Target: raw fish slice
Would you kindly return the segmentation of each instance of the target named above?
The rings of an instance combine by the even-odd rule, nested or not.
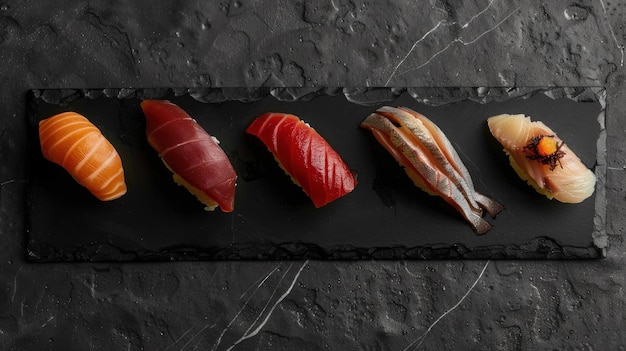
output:
[[[492,218],[504,209],[503,205],[492,199],[476,191],[470,174],[463,162],[447,137],[440,128],[429,119],[421,114],[408,108],[400,107],[398,108],[409,113],[414,117],[421,121],[428,130],[438,145],[440,150],[445,156],[450,164],[459,174],[462,181],[459,180],[464,187],[464,192],[469,199],[472,205],[477,202],[479,206],[487,211]],[[452,172],[451,175],[457,177]]]
[[[283,113],[265,113],[254,120],[247,128],[246,132],[259,138],[267,147],[284,171],[291,177],[295,184],[299,185],[313,202],[315,207],[319,208],[351,192],[356,185],[356,181],[352,173],[336,151],[315,130],[295,116]]]
[[[472,207],[458,185],[447,176],[433,160],[432,154],[417,141],[415,136],[405,130],[398,128],[385,116],[374,113],[369,116],[362,122],[361,126],[372,131],[373,135],[386,150],[391,153],[404,169],[407,174],[417,186],[431,195],[439,196],[459,211],[478,234],[484,234],[492,228],[491,224],[481,217],[482,211]]]
[[[184,186],[202,202],[206,205],[206,210],[214,210],[218,205],[223,212],[232,212],[234,208],[235,191],[237,176],[227,156],[213,137],[209,134],[181,108],[167,101],[151,100],[145,100],[141,104],[146,120],[146,135],[151,146],[158,152],[167,168],[174,173],[173,177],[176,183]]]
[[[370,130],[382,146],[397,160],[414,183],[429,194],[439,196],[459,211],[472,227],[476,233],[483,234],[492,228],[491,224],[482,218],[484,207],[493,217],[502,210],[503,206],[494,200],[476,192],[469,173],[448,139],[436,125],[424,116],[408,108],[396,108],[384,106],[369,116],[361,123],[362,127]]]
[[[386,106],[377,110],[377,113],[383,115],[396,123],[409,130],[422,144],[433,158],[435,163],[454,183],[462,192],[469,203],[478,215],[482,215],[482,208],[487,209],[492,218],[503,209],[503,206],[497,202],[481,194],[477,194],[475,190],[469,173],[451,144],[447,138],[439,128],[434,123],[424,116],[408,108],[395,108]]]
[[[595,189],[596,178],[593,172],[587,168],[568,146],[548,127],[540,121],[532,122],[530,118],[520,114],[516,115],[503,114],[488,118],[488,125],[492,134],[502,145],[509,156],[511,164],[519,176],[530,184],[540,193],[565,203],[580,203],[592,195]]]
[[[94,196],[103,201],[115,200],[125,194],[127,190],[124,178],[124,173],[120,156],[114,147],[102,134],[99,129],[83,116],[74,112],[65,112],[48,118],[39,122],[39,130],[40,144],[44,158],[63,167],[80,184],[86,187]]]

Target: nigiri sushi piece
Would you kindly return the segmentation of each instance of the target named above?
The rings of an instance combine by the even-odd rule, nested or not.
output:
[[[484,209],[494,218],[503,208],[500,203],[476,191],[469,172],[462,162],[449,140],[436,124],[424,116],[413,110],[401,107],[397,108],[385,106],[371,114],[361,123],[361,127],[370,130],[378,141],[401,165],[414,184],[431,195],[439,196],[456,209],[467,221],[477,234],[483,234],[491,229],[492,225],[482,217]]]
[[[193,194],[204,204],[207,211],[211,211],[218,207],[224,212],[232,212],[234,208],[235,192],[237,175],[228,157],[216,140],[182,109],[178,106],[168,101],[160,100],[145,100],[140,103],[146,119],[146,133],[149,144],[157,151],[166,167],[173,172],[173,178],[176,183],[183,186]]]
[[[569,147],[559,138],[555,132],[540,121],[533,122],[530,118],[522,114],[513,115],[501,114],[487,119],[488,126],[492,134],[504,148],[505,153],[509,156],[511,165],[519,176],[526,181],[540,193],[546,196],[550,199],[554,198],[565,203],[580,203],[592,195],[595,189],[596,178],[593,172],[587,168]]]
[[[312,201],[317,209],[351,192],[357,184],[355,177],[339,155],[320,134],[298,117],[290,114],[269,112],[258,117],[247,127],[246,132],[259,138],[274,156],[276,160],[283,169],[292,179],[295,184],[299,185]]]
[[[121,159],[115,148],[104,136],[98,128],[85,117],[75,112],[64,112],[45,119],[39,122],[39,134],[40,144],[43,155],[46,159],[63,167],[77,182],[85,187],[99,200],[106,201],[117,199],[126,193],[127,189]]]

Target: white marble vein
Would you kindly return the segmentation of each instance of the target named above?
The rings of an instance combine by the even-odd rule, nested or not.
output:
[[[425,61],[417,66],[413,67],[408,67],[407,69],[400,72],[399,75],[403,75],[409,72],[418,70],[426,66],[432,62],[436,58],[441,54],[446,51],[456,43],[460,43],[464,46],[470,45],[476,42],[484,36],[497,28],[501,25],[520,9],[520,7],[518,7],[512,11],[503,19],[497,23],[492,27],[483,32],[475,38],[469,41],[465,41],[462,36],[460,36],[454,39],[442,49],[436,52],[430,57]]]
[[[269,310],[265,315],[265,317],[252,331],[251,329],[258,321],[260,317],[264,314],[267,306],[267,303],[266,305],[257,318],[244,334],[229,347],[225,351],[230,351],[237,345],[241,342],[252,337],[256,336],[259,332],[266,324],[276,308],[291,292],[304,268],[308,263],[307,259],[300,267],[296,273],[290,284],[283,294],[275,301]],[[269,303],[280,285],[282,281],[291,268],[291,265],[277,285],[268,302]]]
[[[288,275],[292,273],[293,263],[289,266],[276,284],[270,296],[264,306],[255,319],[239,339],[226,349],[230,350],[243,341],[257,335],[266,324],[277,307],[291,292],[308,261],[305,261],[302,265],[296,272],[290,283],[283,293],[277,298],[275,298]],[[231,328],[241,315],[249,306],[253,299],[264,285],[266,285],[268,281],[282,266],[279,264],[263,276],[258,279],[245,290],[239,297],[240,301],[245,299],[244,303],[234,315],[220,333],[211,349],[216,350],[220,347],[223,337]],[[162,351],[171,350],[174,346],[178,351],[189,350],[194,350],[204,344],[202,341],[196,343],[193,348],[190,348],[193,342],[209,328],[215,327],[218,323],[206,323],[203,327],[194,332],[195,327],[191,327],[177,339]],[[176,346],[184,340],[187,340],[179,346]]]
[[[388,86],[390,82],[393,78],[397,71],[404,63],[407,59],[413,52],[419,44],[442,25],[449,25],[446,20],[441,20],[432,28],[428,31],[420,38],[415,42],[407,53],[394,68],[390,76],[384,86]]]
[[[164,349],[161,351],[166,351],[170,349],[171,347],[175,345],[185,337],[194,327],[193,326],[191,327],[177,339],[174,342]]]
[[[55,317],[56,316],[50,316],[41,326],[41,328],[45,327],[46,325],[52,321]]]
[[[8,185],[9,184],[19,182],[17,183],[22,183],[26,182],[26,180],[14,179],[11,179],[7,180],[0,182],[0,186]]]
[[[486,7],[475,15],[471,17],[469,21],[467,21],[463,26],[462,24],[461,28],[465,28],[475,19],[479,17],[488,10],[495,1],[496,0],[491,0]]]
[[[433,329],[436,324],[446,316],[457,308],[458,308],[471,292],[483,276],[491,260],[488,260],[485,264],[480,273],[476,279],[466,292],[456,304],[446,311],[440,316],[427,328],[425,332],[416,339],[406,347],[402,351],[406,351],[414,347],[414,349],[418,349],[421,345],[425,339],[428,333]]]
[[[438,56],[449,49],[454,43],[459,43],[465,46],[473,44],[489,33],[496,29],[506,21],[521,8],[521,6],[516,8],[501,20],[491,27],[484,31],[473,39],[469,41],[464,40],[462,35],[459,36],[450,41],[447,45],[433,54],[427,59],[418,65],[409,67],[401,71],[400,68],[405,65],[406,62],[420,44],[428,37],[435,32],[442,26],[447,26],[458,25],[456,21],[441,20],[432,28],[416,41],[413,44],[407,53],[398,63],[394,68],[391,73],[385,84],[388,87],[394,77],[405,74],[409,72],[418,70],[431,63]],[[483,9],[471,17],[467,22],[460,26],[460,29],[465,29],[476,19],[485,13],[493,4],[496,0],[491,0]]]
[[[184,350],[190,343],[200,335],[207,329],[210,327],[212,328],[217,325],[216,324],[215,322],[212,326],[210,323],[207,323],[196,333],[184,344],[182,346],[179,350],[180,351]]]
[[[250,291],[253,287],[256,293],[259,287],[263,285],[266,280],[278,270],[281,266],[279,265],[275,267],[263,277],[260,278],[247,289],[240,295],[239,300],[243,299]]]
[[[609,27],[613,40],[620,51],[621,55],[620,63],[620,67],[624,65],[624,56],[625,46],[624,44],[620,44],[613,28],[608,21],[608,16],[606,6],[604,0],[600,0],[604,14],[604,17],[606,21],[607,19],[607,24]]]
[[[247,305],[249,301],[270,276],[271,277],[280,267],[280,266],[275,267],[265,275],[255,281],[238,299],[241,300],[253,289],[252,295],[245,301],[243,309]],[[196,332],[192,334],[190,338],[183,344],[177,350],[182,351],[185,349],[205,331],[210,328],[216,327],[217,323],[207,323],[201,328]],[[184,333],[177,339],[171,344],[161,351],[166,351],[175,346],[185,338],[196,326],[192,326]],[[217,271],[222,265],[220,264],[217,268],[212,276],[209,281],[212,281]],[[194,349],[199,345],[197,343]],[[241,313],[241,309],[237,314]],[[229,325],[233,323],[231,322]]]
[[[411,272],[408,268],[406,261],[402,261],[404,268],[405,271],[412,277],[417,278],[421,278],[421,275]]]
[[[462,36],[458,38],[458,42],[462,43],[465,46],[470,45],[481,39],[484,36],[497,28],[505,22],[522,7],[520,6],[511,11],[506,17],[505,17],[500,21],[494,25],[494,26],[483,32],[478,36],[472,40],[468,42],[462,40]]]
[[[17,282],[18,276],[22,270],[24,266],[20,266],[15,275],[13,281],[12,293],[11,298],[11,304],[12,302],[13,304],[17,289]]]
[[[241,300],[250,291],[252,287],[256,286],[254,290],[246,300],[242,307],[240,308],[231,320],[222,331],[216,341],[211,350],[215,351],[221,343],[222,339],[225,334],[230,328],[234,322],[238,319],[241,314],[246,308],[261,286],[263,286],[268,279],[280,268],[280,264],[271,271],[263,278],[260,281],[258,280],[241,295],[240,298]],[[278,286],[284,277],[284,274],[278,284]],[[287,274],[289,269],[284,273]]]

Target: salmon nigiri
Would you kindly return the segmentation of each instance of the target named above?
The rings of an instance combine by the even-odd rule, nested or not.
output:
[[[494,218],[503,208],[500,203],[476,191],[470,175],[450,141],[436,124],[421,114],[408,108],[383,106],[371,114],[361,123],[361,127],[370,130],[379,143],[398,161],[414,184],[429,194],[439,196],[461,213],[477,234],[484,234],[493,227],[489,222],[482,218],[484,209]]]
[[[280,165],[296,184],[300,186],[313,202],[317,209],[351,192],[356,184],[355,177],[339,155],[320,134],[307,124],[296,116],[290,114],[269,112],[258,117],[247,127],[246,132],[259,138],[268,148]]]
[[[551,199],[554,198],[565,203],[579,203],[591,196],[595,188],[596,178],[593,172],[587,168],[568,146],[548,127],[543,123],[539,121],[532,122],[530,118],[521,114],[515,115],[502,114],[488,118],[488,126],[492,134],[500,143],[509,157],[511,165],[519,176],[525,180],[539,192]]]
[[[71,174],[77,182],[86,187],[94,196],[103,201],[117,199],[126,193],[126,187],[121,159],[118,153],[111,143],[103,136],[99,129],[83,116],[74,112],[65,112],[48,118],[39,122],[39,134],[42,153],[45,158],[61,166]]]
[[[146,100],[140,103],[146,119],[146,133],[149,143],[159,154],[166,167],[174,173],[173,178],[176,183],[185,187],[202,202],[206,205],[205,210],[213,210],[219,206],[223,212],[232,212],[234,208],[235,189],[237,176],[226,154],[215,139],[208,133],[180,107],[168,101],[154,100]]]

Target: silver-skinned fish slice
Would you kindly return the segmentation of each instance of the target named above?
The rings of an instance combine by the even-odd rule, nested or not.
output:
[[[364,128],[370,130],[379,142],[400,164],[416,185],[429,194],[439,196],[455,208],[467,221],[477,234],[484,234],[492,228],[491,224],[482,218],[482,203],[488,203],[492,207],[488,210],[494,215],[502,209],[501,205],[493,200],[485,201],[482,194],[477,197],[470,179],[459,170],[466,167],[453,164],[450,159],[458,158],[458,154],[443,149],[452,148],[450,143],[440,130],[440,135],[434,136],[430,129],[426,127],[424,122],[415,116],[407,109],[400,109],[386,106],[381,108],[366,118],[360,125]],[[445,156],[453,154],[457,156]]]
[[[455,170],[462,181],[464,192],[472,205],[475,202],[483,209],[487,211],[492,218],[504,209],[503,205],[496,201],[476,191],[470,173],[462,161],[457,152],[447,137],[437,125],[425,116],[411,109],[403,107],[398,108],[408,113],[419,120],[428,130],[439,147],[439,151],[443,153],[449,163]],[[458,176],[451,172],[450,176]]]

